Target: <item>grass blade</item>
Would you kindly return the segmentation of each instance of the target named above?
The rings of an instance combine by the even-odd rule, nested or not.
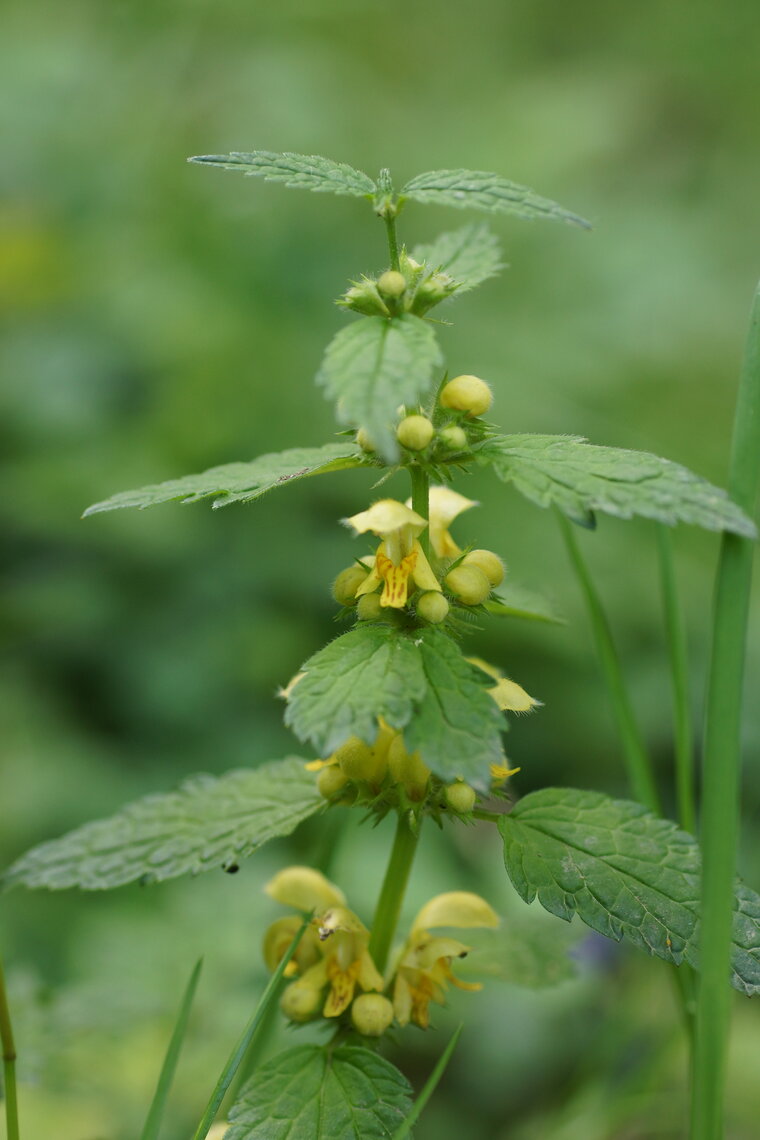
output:
[[[416,1123],[441,1079],[460,1037],[464,1024],[460,1024],[453,1034],[441,1056],[416,1100],[409,1115],[394,1135],[393,1140],[404,1140],[410,1133],[411,1129]]]
[[[5,1107],[7,1140],[19,1140],[19,1130],[15,1065],[16,1053],[5,984],[2,962],[0,960],[0,1041],[2,1047],[4,1074]]]
[[[257,1032],[267,1010],[274,999],[285,970],[309,924],[310,918],[306,917],[277,968],[268,983],[256,1008],[227,1061],[212,1093],[192,1140],[205,1140],[216,1115],[228,1089],[253,1039]]]
[[[188,1022],[202,966],[202,957],[194,967],[184,994],[159,1077],[155,1093],[139,1140],[157,1140],[166,1104],[176,1069]]]
[[[742,689],[753,554],[753,542],[724,533],[717,573],[713,615],[713,636],[707,692],[703,757],[701,832],[703,865],[701,954],[702,966],[697,1005],[697,1034],[692,1099],[691,1140],[718,1140],[722,1137],[723,1098],[732,996],[728,983],[733,891],[739,824],[740,801]],[[760,286],[755,297],[746,352],[741,375],[733,433],[729,485],[730,496],[750,515],[753,511],[760,483]]]
[[[607,618],[600,599],[582,555],[570,523],[558,510],[556,513],[571,562],[586,602],[600,663],[623,747],[629,783],[635,798],[656,814],[661,815],[660,801],[652,769],[652,765],[635,718]]]

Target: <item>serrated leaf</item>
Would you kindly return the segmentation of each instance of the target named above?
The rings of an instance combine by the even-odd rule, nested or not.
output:
[[[228,1115],[232,1125],[224,1140],[387,1140],[401,1124],[411,1108],[411,1088],[402,1074],[386,1060],[368,1049],[343,1044],[334,1049],[305,1044],[280,1054],[259,1068]]]
[[[392,318],[366,317],[351,324],[338,333],[327,348],[317,380],[325,388],[327,395],[337,401],[337,412],[341,422],[365,428],[378,452],[389,462],[394,462],[398,455],[395,427],[398,405],[418,403],[430,386],[434,369],[442,363],[442,357],[431,325],[410,313]]]
[[[110,889],[135,880],[150,882],[232,866],[271,839],[290,834],[299,824],[325,806],[317,791],[313,775],[306,771],[302,759],[290,758],[267,763],[254,770],[236,770],[219,777],[203,774],[194,776],[172,793],[150,795],[132,803],[108,819],[91,822],[62,837],[33,848],[13,864],[0,881],[5,888],[18,885],[55,890],[76,886],[86,890]]]
[[[683,521],[712,530],[727,530],[752,539],[758,535],[755,525],[726,494],[683,466],[648,453],[593,445],[579,437],[530,434],[491,437],[477,453],[478,462],[492,465],[497,475],[539,506],[555,506],[576,522],[593,526],[593,512],[598,510],[623,518],[639,515],[670,525]]]
[[[190,504],[214,495],[213,508],[222,507],[234,502],[246,502],[255,500],[270,490],[307,476],[354,468],[366,462],[361,453],[351,441],[314,448],[298,448],[263,455],[250,462],[225,464],[200,473],[118,494],[91,506],[84,513],[84,517],[100,512],[131,507],[141,509],[175,500]]]
[[[678,964],[684,961],[699,968],[700,852],[696,840],[669,821],[658,818],[637,803],[612,799],[599,793],[549,787],[527,796],[499,821],[507,871],[517,891],[527,903],[536,898],[550,912],[568,921],[575,913],[594,930],[618,941],[624,938],[653,955]],[[747,995],[760,993],[760,897],[740,883],[735,904],[731,984]]]
[[[303,155],[288,152],[280,153],[259,150],[252,152],[232,152],[226,155],[209,155],[192,157],[187,161],[238,171],[249,176],[258,176],[270,181],[281,182],[290,187],[307,189],[313,191],[372,198],[376,190],[375,182],[362,172],[342,163],[338,163],[324,157]]]
[[[484,603],[486,610],[494,615],[520,618],[528,620],[559,624],[565,624],[565,619],[561,617],[551,602],[538,593],[508,580],[500,586],[497,593]]]
[[[303,666],[304,677],[293,687],[285,714],[285,722],[302,741],[310,741],[327,757],[352,735],[371,743],[378,733],[377,718],[382,716],[395,728],[403,728],[408,722],[416,705],[425,694],[426,682],[418,649],[410,638],[388,627],[367,625],[342,635],[310,658]]]
[[[410,198],[421,202],[513,214],[531,220],[547,219],[564,221],[586,228],[591,228],[588,222],[552,201],[538,196],[532,191],[491,172],[463,170],[436,170],[417,175],[400,190],[400,198]]]
[[[458,283],[457,294],[468,291],[499,272],[503,267],[500,244],[495,234],[484,224],[473,224],[441,235],[430,244],[415,246],[412,256],[431,270],[445,272]]]
[[[427,687],[404,734],[405,744],[410,751],[419,750],[424,763],[437,775],[446,781],[460,778],[484,791],[490,784],[490,765],[501,763],[500,731],[504,728],[504,721],[486,686],[494,682],[466,660],[457,644],[440,630],[428,629],[420,635],[417,642]]]

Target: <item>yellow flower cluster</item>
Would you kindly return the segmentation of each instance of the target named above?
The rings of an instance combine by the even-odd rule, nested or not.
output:
[[[369,952],[370,932],[348,907],[342,891],[318,872],[308,867],[294,866],[281,871],[264,888],[273,899],[297,911],[313,916],[285,972],[293,980],[284,992],[280,1006],[290,1019],[300,1023],[320,1016],[334,1020],[349,1011],[354,1028],[368,1036],[380,1036],[395,1020],[401,1027],[411,1022],[425,1029],[430,1024],[429,1003],[444,1004],[449,984],[468,990],[479,990],[480,984],[465,983],[455,977],[450,965],[454,959],[465,957],[470,948],[455,938],[430,933],[437,928],[496,927],[499,917],[482,898],[469,892],[451,892],[434,897],[419,911],[407,940],[397,953],[385,978],[378,971]],[[302,924],[298,914],[277,920],[265,934],[263,951],[267,967],[275,970]]]

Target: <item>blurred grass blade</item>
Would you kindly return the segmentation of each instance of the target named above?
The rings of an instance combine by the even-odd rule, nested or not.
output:
[[[688,647],[678,595],[670,531],[660,523],[656,528],[657,534],[662,594],[671,670],[675,748],[676,796],[679,825],[688,833],[696,835],[693,740],[689,695]]]
[[[16,1077],[15,1065],[16,1053],[5,984],[2,962],[0,960],[0,1040],[3,1056],[6,1133],[7,1140],[19,1140],[19,1132]]]
[[[227,1061],[212,1093],[197,1129],[192,1140],[205,1140],[225,1095],[259,1028],[270,1005],[276,996],[280,981],[310,921],[308,917],[303,920],[301,926],[267,985],[256,1008]]]
[[[140,1140],[157,1140],[166,1104],[178,1062],[203,962],[201,957],[194,967],[184,994],[163,1064],[155,1092],[146,1121],[140,1136]]]
[[[738,839],[740,804],[742,694],[749,600],[754,549],[752,541],[724,533],[717,572],[713,614],[713,634],[706,702],[703,760],[701,831],[703,864],[701,958],[702,967],[697,1006],[697,1033],[692,1099],[691,1140],[718,1140],[723,1134],[723,1098],[731,1007],[728,977],[730,951],[732,894]],[[737,504],[749,514],[753,512],[760,483],[760,285],[755,296],[746,351],[741,374],[733,432],[728,492]]]
[[[410,1131],[416,1123],[441,1079],[460,1037],[464,1025],[460,1023],[451,1038],[414,1104],[411,1112],[394,1135],[393,1140],[403,1140],[410,1135]]]
[[[570,559],[587,605],[599,659],[623,747],[629,783],[635,798],[657,815],[661,814],[659,797],[653,774],[652,765],[635,718],[607,618],[570,524],[558,510],[556,513]]]

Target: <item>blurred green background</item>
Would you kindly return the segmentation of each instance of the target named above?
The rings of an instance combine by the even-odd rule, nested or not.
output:
[[[387,164],[400,182],[425,169],[462,166],[497,171],[592,219],[594,232],[497,218],[509,271],[451,307],[441,337],[451,373],[476,372],[495,387],[495,416],[508,431],[578,432],[597,442],[661,452],[723,485],[737,374],[760,257],[757,240],[759,19],[755,0],[615,4],[480,0],[371,6],[334,0],[266,5],[233,0],[4,0],[0,44],[2,86],[0,436],[2,443],[2,860],[141,794],[171,787],[188,774],[251,765],[293,750],[274,691],[336,630],[328,585],[357,549],[337,520],[366,506],[370,477],[349,472],[299,484],[251,506],[213,512],[205,505],[78,519],[85,506],[114,492],[284,447],[321,444],[334,430],[330,408],[311,382],[326,342],[347,320],[331,303],[352,276],[386,267],[383,229],[364,202],[308,194],[185,164],[187,155],[259,148],[325,154],[373,173]],[[259,888],[278,867],[313,855],[320,831],[309,827],[248,862],[241,872],[98,896],[13,894],[3,900],[0,938],[17,1018],[25,1140],[131,1140],[139,1132],[184,980],[201,952],[207,961],[165,1139],[189,1135],[212,1083],[265,979],[258,955],[261,927],[277,915]],[[462,1017],[468,1027],[438,1095],[418,1130],[419,1139],[616,1140],[683,1136],[684,1053],[665,968],[605,942],[587,941],[579,949],[579,977],[539,992],[491,982],[481,995],[457,995],[429,1035],[406,1030],[390,1054],[419,1086]],[[493,621],[472,647],[519,679],[546,707],[515,725],[509,741],[520,793],[553,782],[626,794],[621,759],[580,601],[551,514],[530,509],[509,489],[473,474],[458,485],[482,505],[459,522],[457,538],[501,551],[515,580],[548,593],[569,619],[563,628]],[[602,519],[596,533],[580,535],[610,613],[638,713],[667,792],[672,770],[670,703],[652,526]],[[475,887],[501,907],[513,906],[492,838],[473,829],[446,843],[427,835],[407,909],[443,889]],[[693,661],[694,724],[699,727],[716,538],[681,527],[674,536]],[[760,1007],[738,1001],[729,1094],[731,1140],[756,1137]],[[759,751],[760,613],[755,606],[750,638],[742,874],[758,888]],[[345,838],[334,869],[363,917],[369,918],[389,839],[384,829]],[[401,236],[411,245],[475,217],[412,203],[401,217]],[[307,1038],[282,1032],[266,1048]]]

